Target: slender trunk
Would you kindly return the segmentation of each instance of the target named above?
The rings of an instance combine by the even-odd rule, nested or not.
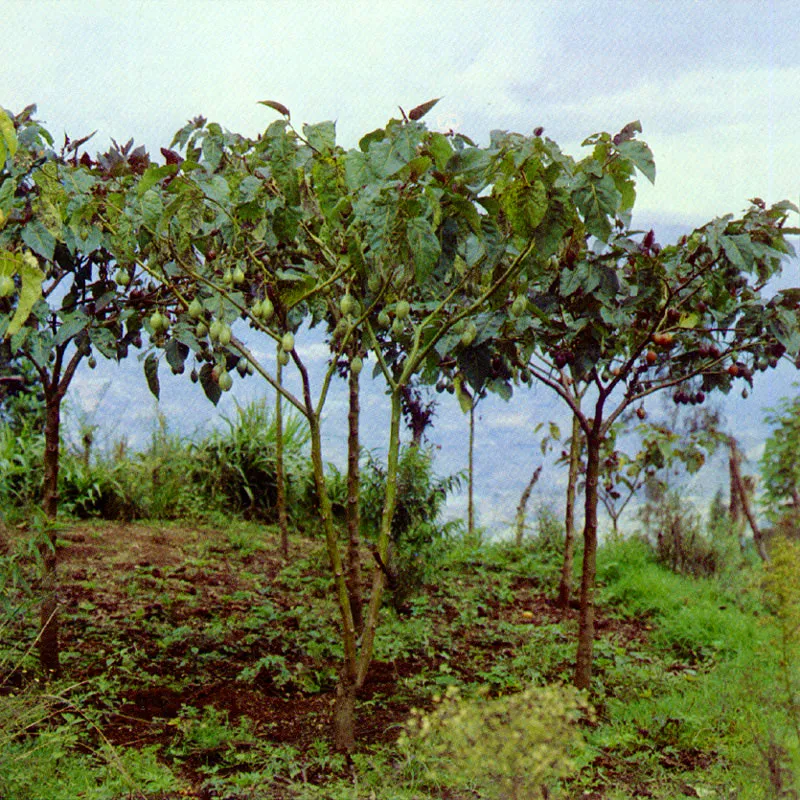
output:
[[[471,540],[474,533],[474,450],[475,428],[475,404],[474,401],[470,408],[469,415],[469,435],[468,458],[468,535]]]
[[[580,464],[581,438],[581,430],[579,421],[577,416],[573,416],[572,425],[572,434],[570,442],[568,480],[566,500],[564,554],[561,572],[557,604],[562,609],[568,609],[572,591],[575,531],[575,505]]]
[[[741,456],[734,441],[730,443],[731,452],[730,463],[732,486],[738,496],[740,505],[753,533],[754,542],[759,556],[763,561],[768,562],[769,558],[763,534],[757,522],[750,500],[750,495],[741,474],[740,466]]]
[[[280,538],[281,553],[284,559],[289,560],[288,515],[286,505],[286,497],[282,408],[282,396],[280,392],[276,392],[275,413],[275,433],[276,437],[275,454],[276,488],[276,500]],[[277,382],[280,386],[282,379],[282,365],[279,358],[277,362],[276,377]]]
[[[598,487],[601,437],[599,421],[595,419],[594,427],[586,438],[587,465],[586,469],[585,502],[584,546],[581,587],[578,643],[574,681],[577,689],[588,689],[591,683],[594,631],[594,598],[596,577]]]
[[[44,471],[43,497],[42,504],[44,513],[47,519],[47,541],[41,544],[43,567],[42,590],[42,602],[40,612],[40,633],[38,643],[40,663],[46,675],[58,675],[60,671],[60,663],[58,627],[57,558],[55,521],[58,509],[58,488],[60,429],[60,407],[62,396],[56,388],[47,394],[46,401]]]
[[[517,548],[522,546],[524,535],[526,508],[532,491],[540,476],[542,469],[541,465],[535,469],[533,474],[522,494],[517,508],[515,541]]]
[[[357,651],[356,634],[344,568],[339,550],[337,533],[333,524],[331,503],[325,482],[322,454],[320,420],[312,411],[307,416],[309,421],[312,467],[320,505],[320,516],[330,562],[335,581],[335,586],[341,618],[344,659],[341,671],[334,712],[334,745],[337,750],[348,753],[352,752],[355,745],[354,722],[354,695],[357,673]]]
[[[386,578],[384,569],[388,564],[389,545],[391,537],[391,528],[395,510],[397,489],[397,474],[399,459],[400,441],[401,399],[398,391],[394,391],[392,395],[389,444],[387,459],[386,492],[376,553],[376,558],[380,562],[373,571],[371,595],[364,626],[361,649],[359,660],[357,687],[363,686],[372,657],[374,641]]]
[[[359,375],[351,369],[349,373],[348,447],[347,494],[347,521],[348,541],[347,564],[347,583],[354,624],[359,635],[363,628],[363,604],[361,583],[360,540],[360,467],[359,418],[360,414]]]

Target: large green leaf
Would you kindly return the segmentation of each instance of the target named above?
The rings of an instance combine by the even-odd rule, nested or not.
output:
[[[14,125],[12,121],[4,111],[0,108],[0,166],[5,163],[7,155],[13,158],[17,150],[18,145],[16,133]]]
[[[428,221],[422,218],[414,218],[408,221],[406,229],[407,240],[413,254],[415,269],[416,282],[423,283],[432,272],[435,267],[441,253],[441,248],[439,240]]]
[[[11,275],[15,272],[19,275],[21,283],[18,293],[17,305],[5,331],[4,337],[9,338],[15,335],[26,322],[35,305],[42,295],[42,282],[45,276],[39,267],[35,258],[29,253],[22,255],[5,252],[0,254],[3,258],[0,262],[0,274]]]
[[[613,218],[621,203],[622,197],[610,175],[605,175],[600,179],[588,174],[582,174],[576,179],[572,192],[574,201],[583,217],[586,228],[589,233],[602,241],[607,241],[611,233],[611,224],[609,217]]]
[[[26,225],[22,230],[21,237],[23,241],[28,247],[47,261],[52,261],[56,244],[56,239],[39,220],[35,219]]]
[[[651,183],[655,183],[656,171],[656,167],[652,151],[646,143],[642,141],[632,139],[618,144],[617,149],[620,154],[631,162]]]

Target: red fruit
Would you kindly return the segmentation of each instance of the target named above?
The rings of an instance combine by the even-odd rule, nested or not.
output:
[[[642,409],[641,407],[636,409],[636,413],[637,417],[641,420],[644,420],[646,416],[646,412],[643,407]]]
[[[738,365],[734,363],[730,365],[727,369],[728,374],[733,377],[737,377],[740,373],[740,369]]]
[[[214,249],[210,249],[206,254],[206,260],[208,261],[212,261],[217,257],[217,253]]]
[[[651,350],[647,352],[645,357],[648,364],[652,365],[656,363],[658,356],[654,351]]]
[[[709,349],[709,353],[712,358],[719,358],[719,357],[721,353],[719,349],[716,345],[712,345]]]

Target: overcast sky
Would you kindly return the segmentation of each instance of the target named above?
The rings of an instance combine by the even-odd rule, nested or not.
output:
[[[276,118],[275,112],[257,104],[260,99],[277,100],[290,107],[295,124],[336,119],[340,144],[353,147],[361,136],[424,100],[444,97],[425,121],[436,129],[455,128],[484,143],[493,128],[530,133],[537,125],[575,156],[580,154],[580,140],[599,130],[615,131],[639,118],[658,165],[655,188],[642,183],[635,221],[671,233],[728,212],[740,213],[751,196],[798,201],[800,190],[800,5],[784,0],[694,2],[678,0],[512,2],[465,0],[351,0],[347,2],[212,0],[56,0],[4,0],[0,17],[0,105],[16,113],[29,103],[38,103],[38,116],[59,141],[65,130],[74,138],[98,129],[91,150],[106,149],[112,136],[121,143],[131,137],[156,153],[188,119],[201,114],[235,131],[254,136]],[[108,384],[107,373],[78,375],[79,405],[91,407],[93,392]],[[526,408],[508,407],[505,415],[523,415],[526,426],[536,420],[538,400]],[[439,420],[442,432],[459,426],[456,417]],[[110,392],[130,401],[129,390],[112,385]]]
[[[3,47],[0,102],[14,112],[34,101],[54,135],[68,131],[73,138],[97,129],[96,147],[133,137],[156,152],[186,120],[200,113],[233,130],[254,135],[276,117],[256,101],[275,99],[290,107],[295,123],[336,119],[340,142],[347,147],[397,113],[433,97],[444,96],[428,120],[431,127],[455,127],[484,142],[493,127],[529,133],[537,124],[575,155],[583,138],[600,129],[614,132],[637,117],[655,153],[659,176],[655,188],[642,187],[640,216],[697,224],[717,214],[741,210],[750,196],[797,199],[800,188],[800,11],[796,2],[763,0],[702,2],[678,0],[512,2],[371,0],[350,2],[211,0],[79,0],[5,0],[0,18]]]

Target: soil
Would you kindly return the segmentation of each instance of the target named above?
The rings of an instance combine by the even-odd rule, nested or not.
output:
[[[284,614],[279,632],[265,625],[263,638],[253,626],[251,615],[263,596],[280,612],[289,612],[296,601],[291,591],[278,587],[284,566],[275,538],[266,538],[260,547],[235,548],[219,530],[169,525],[103,523],[70,525],[60,533],[59,561],[63,671],[73,683],[89,682],[101,676],[118,687],[116,694],[91,695],[88,702],[96,702],[102,721],[98,735],[118,747],[161,746],[167,750],[175,741],[188,709],[202,710],[209,706],[226,715],[233,728],[243,719],[248,731],[275,744],[290,745],[303,754],[316,740],[327,739],[332,725],[337,659],[313,658],[292,649],[292,628],[297,620]],[[405,679],[442,667],[442,654],[414,654],[387,662],[373,661],[358,703],[356,737],[361,750],[395,740],[412,707],[427,706],[429,694],[413,696]],[[560,622],[563,612],[530,581],[520,577],[512,584],[513,598],[501,604],[491,599],[477,610],[483,619],[536,625]],[[462,680],[475,679],[476,650],[485,650],[487,659],[513,655],[514,644],[500,635],[487,639],[483,624],[454,641],[447,658]],[[299,672],[319,677],[307,684],[293,680],[278,683],[268,669],[243,677],[261,657],[280,654]],[[215,796],[201,786],[209,753],[185,756],[180,770],[193,788],[188,796],[207,800]],[[624,643],[646,638],[648,625],[618,621],[599,613],[597,631],[613,631]],[[460,611],[457,605],[444,603],[441,619],[432,621],[432,627],[450,624]],[[17,673],[0,682],[0,694],[34,676]],[[320,607],[332,605],[324,592],[320,592]],[[315,545],[305,543],[303,555],[313,554]],[[569,608],[565,615],[574,622],[578,611]]]

